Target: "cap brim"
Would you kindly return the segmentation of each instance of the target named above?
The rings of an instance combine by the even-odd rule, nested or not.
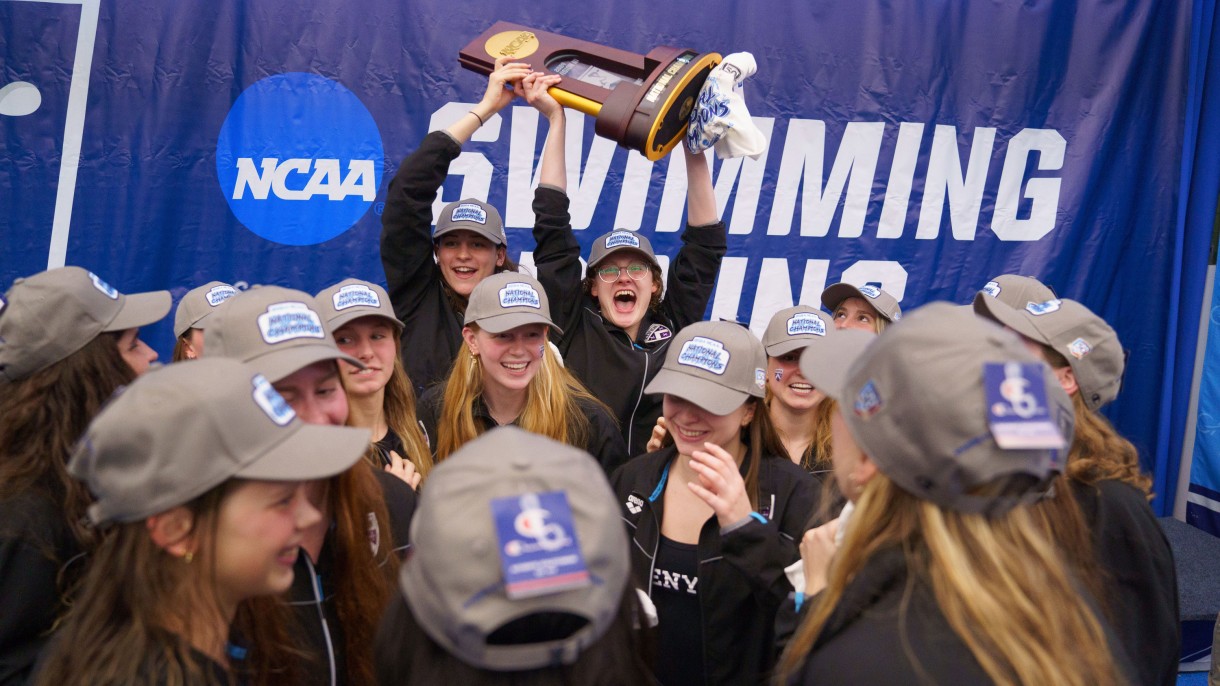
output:
[[[327,321],[328,327],[333,331],[355,320],[367,317],[375,317],[387,320],[398,329],[400,333],[404,330],[405,326],[400,320],[395,317],[391,317],[381,312],[368,310],[362,311],[349,311],[339,314]]]
[[[302,424],[290,436],[240,469],[233,477],[249,479],[301,481],[326,478],[347,470],[362,457],[370,445],[371,435],[367,429],[351,427]]]
[[[818,390],[830,397],[837,399],[842,397],[849,370],[854,363],[878,336],[868,332],[850,329],[836,331],[814,347],[807,347],[800,357],[800,367],[802,375]]]
[[[671,369],[662,368],[645,389],[645,393],[674,395],[716,415],[727,415],[743,405],[752,396],[746,392],[734,390],[709,380]]]
[[[563,335],[563,330],[552,322],[549,318],[543,315],[529,312],[511,312],[482,318],[475,321],[479,328],[490,333],[502,333],[521,326],[531,324],[544,324],[554,329],[556,333]]]
[[[856,297],[867,300],[857,287],[851,284],[845,283],[832,284],[821,293],[821,301],[823,306],[833,314],[834,310],[845,300],[852,297]]]
[[[607,258],[617,253],[629,251],[639,254],[650,264],[659,268],[660,266],[655,256],[646,251],[642,248],[628,245],[622,245],[608,249],[605,253],[601,254],[595,262],[589,262],[587,266],[588,271],[593,269]]]
[[[813,340],[809,338],[798,338],[779,342],[765,347],[766,354],[771,357],[776,357],[787,354],[794,351],[802,349],[814,344]]]
[[[459,223],[448,226],[443,229],[435,230],[432,237],[434,241],[438,238],[446,234],[456,231],[469,231],[477,234],[489,240],[497,246],[504,246],[503,240],[494,232],[483,225],[475,224],[463,224]]]
[[[332,346],[321,343],[307,345],[299,345],[288,348],[273,350],[247,360],[243,360],[268,379],[273,384],[295,372],[317,362],[328,360],[342,360],[360,369],[365,369],[366,365],[354,358],[338,351]]]
[[[1029,319],[1022,310],[1018,310],[1003,302],[981,293],[976,296],[974,305],[976,314],[985,317],[1011,329],[1017,333],[1029,339],[1045,345],[1053,345],[1050,341]]]
[[[103,331],[108,332],[122,331],[149,325],[162,319],[168,314],[172,305],[172,297],[168,290],[151,292],[130,294],[125,294],[123,304],[119,311]]]

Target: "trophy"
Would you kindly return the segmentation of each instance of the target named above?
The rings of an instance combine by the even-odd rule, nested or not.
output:
[[[641,154],[654,161],[666,156],[685,136],[690,115],[709,72],[721,61],[721,55],[665,46],[656,47],[643,56],[633,53],[505,22],[497,22],[459,52],[459,62],[463,67],[481,74],[491,74],[499,56],[528,61],[536,71],[553,73],[564,77],[564,82],[548,91],[560,104],[595,117],[595,132]]]

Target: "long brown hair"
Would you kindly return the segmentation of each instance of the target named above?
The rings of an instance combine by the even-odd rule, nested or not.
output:
[[[538,369],[527,388],[527,400],[519,422],[520,428],[584,449],[589,431],[589,421],[578,401],[604,406],[558,361],[549,345],[542,345],[543,351]],[[482,373],[477,359],[464,343],[458,351],[449,377],[445,384],[436,440],[436,462],[441,462],[467,442],[478,436],[483,430],[474,419],[473,406],[483,391]],[[469,328],[477,332],[477,324],[470,324]]]
[[[813,428],[813,439],[802,454],[796,459],[789,455],[783,443],[783,438],[779,429],[770,423],[773,429],[764,436],[765,445],[770,453],[779,456],[785,456],[809,472],[819,472],[831,469],[831,447],[830,416],[837,405],[833,398],[826,396],[810,409]],[[771,403],[776,401],[769,385],[765,389],[765,406],[769,413]]]
[[[77,440],[116,389],[134,380],[135,374],[117,349],[118,334],[102,333],[72,355],[19,381],[0,385],[0,498],[11,498],[34,490],[55,503],[60,503],[68,527],[81,546],[88,548],[94,541],[95,532],[84,524],[87,508],[92,499],[85,485],[67,475],[66,463]]]
[[[807,658],[849,583],[876,554],[888,549],[901,548],[911,579],[925,579],[948,623],[993,680],[1000,685],[1120,683],[1101,623],[1082,599],[1055,545],[1044,537],[1026,508],[1020,506],[997,518],[951,511],[908,494],[880,472],[865,485],[844,541],[830,566],[827,588],[817,596],[813,607],[782,655],[777,683],[787,683]],[[903,617],[910,604],[912,584],[908,583],[898,617]],[[1002,490],[1010,486],[1011,477],[989,485]],[[917,671],[920,667],[919,655],[908,654]]]
[[[329,497],[335,523],[333,556],[336,585],[335,602],[338,616],[343,630],[348,682],[357,686],[375,684],[373,642],[379,617],[394,592],[399,564],[390,544],[391,534],[405,540],[406,532],[391,532],[389,516],[382,491],[370,463],[360,459],[349,469],[330,480]],[[371,544],[370,516],[375,518],[378,524],[377,552]]]
[[[212,684],[210,668],[199,662],[188,639],[175,631],[185,627],[198,626],[201,618],[215,617],[217,622],[223,622],[216,592],[216,532],[219,510],[224,499],[240,481],[230,480],[185,505],[192,513],[192,532],[199,541],[195,558],[190,564],[154,544],[144,521],[117,525],[96,549],[82,583],[80,599],[70,611],[49,647],[37,682],[40,686],[139,683],[158,676],[163,684]],[[206,627],[227,638],[231,628],[244,639],[250,657],[238,669],[253,684],[294,683],[300,655],[291,649],[285,627],[291,623],[291,610],[280,599],[267,597],[241,602],[233,626]]]

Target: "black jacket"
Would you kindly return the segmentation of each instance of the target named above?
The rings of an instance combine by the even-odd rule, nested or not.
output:
[[[595,457],[607,475],[627,461],[628,453],[613,418],[602,408],[590,402],[578,399],[577,403],[582,413],[588,420],[588,434],[583,449]],[[438,427],[443,401],[444,385],[436,385],[423,395],[417,404],[417,413],[426,431],[435,445],[439,438]],[[498,425],[480,396],[473,406],[474,419],[480,428],[480,434],[494,428]]]
[[[322,686],[348,683],[343,626],[339,619],[335,595],[337,587],[334,571],[335,542],[332,528],[327,534],[318,561],[312,561],[303,549],[299,552],[294,568],[294,579],[289,594],[289,601],[295,612],[297,623],[294,629],[298,645],[313,658],[313,662],[301,670],[305,684]],[[374,469],[391,519],[388,523],[378,522],[377,546],[389,545],[401,559],[408,547],[409,524],[414,512],[416,500],[415,492],[400,479],[382,470]]]
[[[446,295],[440,271],[434,260],[432,233],[432,205],[447,174],[450,162],[461,153],[461,147],[448,133],[438,131],[427,134],[418,149],[403,162],[390,184],[382,217],[381,256],[388,286],[387,290],[396,315],[406,325],[402,335],[402,359],[418,396],[429,386],[446,377],[462,339],[463,314],[457,311]]]
[[[772,637],[776,609],[793,589],[782,569],[799,558],[797,544],[816,505],[817,491],[812,476],[790,461],[773,457],[764,459],[759,470],[759,512],[766,521],[755,520],[722,535],[714,516],[705,523],[699,535],[699,602],[703,621],[705,680],[708,685],[765,683],[774,664]],[[652,590],[652,568],[660,537],[665,488],[672,462],[678,458],[676,448],[672,447],[635,458],[611,475],[611,485],[623,508],[623,517],[633,540],[632,557],[634,580],[638,588]]]
[[[662,366],[669,342],[680,329],[702,319],[713,292],[726,247],[726,231],[723,222],[697,227],[688,225],[681,236],[683,245],[670,264],[663,300],[656,311],[649,311],[640,325],[636,339],[632,341],[623,330],[602,318],[597,300],[583,294],[581,286],[584,274],[580,261],[580,246],[571,229],[567,195],[557,189],[541,185],[536,191],[534,203],[536,248],[533,256],[538,277],[550,300],[552,319],[564,332],[558,342],[566,366],[585,384],[593,396],[604,402],[618,419],[630,455],[642,454],[661,410],[662,397],[646,395],[642,390]]]
[[[62,592],[84,572],[84,555],[64,516],[62,506],[41,494],[30,492],[0,500],[0,683],[6,686],[25,683],[31,674],[39,654],[48,640],[51,627],[66,608]]]
[[[1181,641],[1177,581],[1171,548],[1144,494],[1128,484],[1115,480],[1104,480],[1090,486],[1073,482],[1073,491],[1092,536],[1096,561],[1105,577],[1107,609],[1116,633],[1136,668],[1138,683],[1151,685],[1176,683]]]

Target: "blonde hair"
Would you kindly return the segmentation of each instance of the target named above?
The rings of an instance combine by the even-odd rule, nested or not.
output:
[[[764,445],[770,453],[779,456],[785,456],[808,472],[824,471],[831,468],[831,449],[830,421],[831,412],[838,405],[827,395],[809,410],[810,420],[813,425],[813,439],[800,456],[789,455],[783,443],[782,432],[770,422],[771,429],[763,437]],[[776,402],[776,397],[768,384],[764,391],[764,407],[769,413],[772,402]]]
[[[877,553],[900,546],[911,578],[925,578],[946,621],[994,682],[1003,685],[1055,683],[1073,685],[1122,682],[1122,676],[1116,671],[1101,623],[1082,599],[1056,547],[1038,530],[1027,507],[1018,507],[997,518],[951,511],[916,498],[879,473],[865,485],[844,541],[829,570],[828,584],[784,652],[776,683],[787,683],[806,659],[850,582]],[[907,584],[899,617],[905,617],[911,601],[912,583]],[[903,646],[915,669],[922,672],[919,656],[912,653],[904,636]],[[981,490],[1006,489],[1012,479],[1000,479]]]
[[[523,429],[584,449],[589,431],[589,421],[578,401],[595,404],[605,409],[609,416],[613,416],[556,358],[551,346],[543,344],[539,368],[527,387],[527,401],[517,424]],[[475,422],[473,408],[483,391],[483,378],[478,359],[464,343],[458,350],[451,373],[445,384],[436,438],[436,463],[441,462],[467,442],[480,435],[484,429]],[[467,327],[478,332],[477,323]]]

